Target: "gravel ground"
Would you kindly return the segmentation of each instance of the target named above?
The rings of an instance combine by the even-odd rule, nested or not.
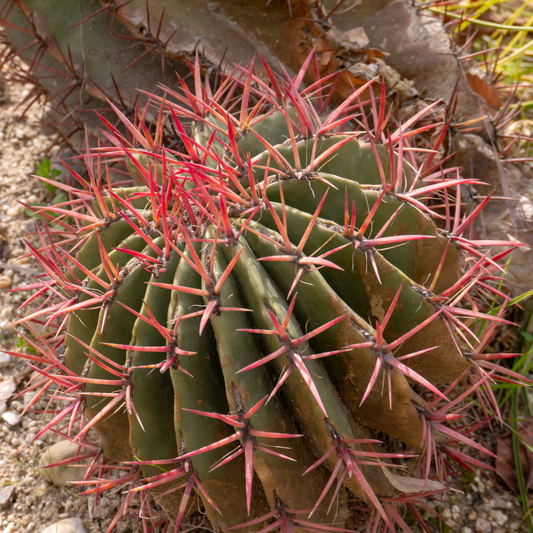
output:
[[[94,498],[78,496],[76,488],[58,486],[49,482],[39,473],[38,458],[48,446],[56,441],[53,435],[32,442],[46,417],[32,410],[20,418],[25,405],[33,397],[31,392],[15,398],[24,388],[33,371],[23,362],[0,351],[0,497],[0,530],[4,533],[23,533],[40,532],[48,525],[70,517],[81,517],[86,531],[93,533],[105,531],[114,513],[118,500],[111,498],[100,499],[98,506],[94,511]],[[45,156],[53,160],[57,155],[54,137],[34,125],[38,118],[34,113],[21,119],[17,107],[29,90],[17,84],[4,84],[0,83],[0,350],[24,350],[15,332],[7,328],[25,296],[25,292],[8,292],[32,282],[32,278],[40,269],[32,258],[24,257],[26,253],[22,239],[28,239],[35,242],[35,220],[27,215],[24,206],[18,202],[43,204],[50,201],[50,194],[38,179],[31,176]],[[130,528],[126,523],[122,531]],[[37,407],[44,408],[46,404],[42,403]]]
[[[93,496],[79,497],[77,488],[54,485],[45,479],[40,472],[38,460],[46,447],[56,441],[54,436],[32,441],[47,416],[31,410],[19,420],[19,415],[32,396],[30,392],[16,398],[31,377],[31,370],[22,362],[0,353],[0,498],[0,533],[24,533],[41,532],[48,526],[66,518],[81,518],[85,531],[93,533],[105,532],[117,506],[118,495],[101,498],[95,510]],[[34,239],[35,221],[25,213],[25,208],[18,202],[43,203],[50,201],[49,193],[43,185],[31,175],[45,156],[53,161],[57,154],[54,148],[55,139],[34,125],[37,116],[31,114],[20,120],[17,105],[25,96],[27,89],[15,84],[0,85],[0,350],[24,349],[13,331],[6,329],[24,296],[24,292],[7,292],[30,283],[39,266],[30,258],[26,258],[22,238]],[[478,472],[474,475],[465,471],[454,483],[455,490],[443,495],[435,506],[447,523],[428,522],[431,531],[466,533],[498,533],[526,531],[517,497],[507,489],[496,475],[489,472]],[[126,521],[118,527],[121,533],[137,528],[134,523]],[[484,445],[494,450],[494,436],[486,432]]]

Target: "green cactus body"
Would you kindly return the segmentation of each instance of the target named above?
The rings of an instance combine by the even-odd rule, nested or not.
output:
[[[370,147],[361,151],[356,140],[349,141],[325,168],[339,172],[349,169],[346,176],[324,173],[307,180],[291,179],[271,182],[265,190],[276,216],[265,207],[236,244],[194,245],[195,253],[212,277],[211,287],[198,273],[187,244],[181,253],[173,251],[158,277],[137,264],[125,279],[107,313],[103,334],[93,333],[92,346],[117,362],[126,363],[126,351],[101,343],[132,344],[132,366],[162,365],[170,353],[133,351],[135,346],[172,346],[156,329],[123,307],[127,305],[148,319],[147,309],[162,327],[171,329],[178,319],[174,345],[195,355],[180,355],[165,374],[149,369],[133,370],[131,381],[136,414],[129,414],[129,443],[135,457],[142,461],[167,459],[196,450],[235,434],[232,429],[220,419],[203,417],[186,409],[223,414],[249,410],[269,394],[289,369],[290,373],[277,393],[254,414],[252,427],[258,431],[305,435],[298,439],[257,439],[262,447],[279,446],[291,448],[290,462],[259,450],[253,451],[254,483],[260,483],[271,508],[276,506],[275,496],[294,509],[313,508],[338,458],[331,454],[319,469],[301,477],[314,460],[325,455],[332,445],[332,431],[346,439],[367,439],[371,436],[364,426],[385,431],[419,448],[423,431],[413,401],[422,405],[403,374],[392,371],[392,408],[386,395],[376,390],[359,406],[376,362],[371,348],[342,351],[345,346],[363,341],[375,331],[367,320],[382,320],[398,289],[402,287],[397,307],[384,333],[393,341],[436,312],[418,290],[415,272],[436,272],[440,258],[424,268],[420,242],[438,241],[439,250],[445,250],[435,225],[417,209],[391,195],[380,202],[369,234],[375,234],[399,210],[398,214],[383,236],[404,234],[430,236],[425,241],[408,241],[388,255],[390,262],[376,250],[372,250],[381,279],[377,279],[366,254],[342,234],[345,199],[356,204],[356,227],[360,227],[378,198],[379,174]],[[279,336],[257,334],[241,330],[268,330],[274,328],[269,311],[282,323],[289,311],[289,293],[296,270],[291,262],[261,261],[262,257],[284,253],[262,236],[268,233],[279,242],[284,242],[275,221],[284,218],[291,243],[300,242],[324,193],[329,195],[302,251],[302,256],[312,256],[316,249],[322,253],[349,244],[329,257],[342,270],[306,268],[295,289],[295,307],[286,327],[289,338],[296,338],[343,315],[349,316],[296,348],[308,374],[302,374],[286,354],[244,372],[239,371],[284,348]],[[231,451],[227,446],[191,457],[191,462],[214,502],[228,509],[219,513],[204,499],[210,518],[227,527],[244,522],[247,516],[244,493],[245,457],[209,471]],[[188,287],[209,292],[233,259],[236,263],[217,297],[221,307],[244,309],[213,312],[199,336],[201,317],[182,318],[202,309],[213,300],[170,287]],[[104,231],[107,245],[154,254],[137,233],[116,245],[132,229],[116,222]],[[360,467],[372,491],[383,497],[393,495],[394,489],[377,464]],[[344,478],[346,488],[363,500],[370,500],[355,475]],[[448,266],[444,285],[454,284],[459,267],[457,262]],[[88,376],[106,380],[112,376],[93,363]],[[283,130],[278,114],[259,123],[266,133],[270,119],[275,130]],[[106,402],[88,398],[88,412],[98,412]],[[319,145],[317,156],[335,144],[339,139],[334,137]],[[328,523],[327,506],[312,516],[321,523]],[[110,252],[111,261],[126,261],[126,252]],[[155,163],[153,177],[161,184],[162,165]],[[277,147],[277,151],[294,163],[290,148]],[[444,348],[463,360],[451,339]],[[216,232],[208,227],[203,239],[216,242]],[[105,311],[91,310],[93,328]],[[309,161],[310,140],[298,150]],[[150,172],[152,164],[146,157],[138,161]],[[94,242],[82,246],[79,256],[84,257]],[[268,153],[258,155],[257,164],[266,163]],[[144,467],[145,476],[155,475],[154,467]],[[133,176],[139,172],[135,164],[128,163]],[[112,425],[107,417],[95,427]],[[325,351],[340,351],[328,357],[319,357]],[[257,517],[266,501],[259,498]],[[168,284],[166,289],[148,282]],[[138,286],[133,292],[127,283]],[[382,369],[379,381],[386,379]],[[161,247],[163,238],[154,241]],[[437,383],[440,370],[433,377]]]

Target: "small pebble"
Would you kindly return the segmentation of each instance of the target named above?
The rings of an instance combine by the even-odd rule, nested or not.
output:
[[[20,412],[23,410],[24,406],[20,401],[16,400],[15,400],[11,402],[11,405],[10,405],[13,410]]]
[[[31,533],[35,527],[35,523],[34,522],[30,522],[27,526],[26,529],[26,533]]]
[[[25,440],[28,444],[32,444],[34,439],[35,439],[36,435],[35,433],[29,432],[26,435]]]
[[[12,522],[7,525],[8,526],[4,529],[3,533],[12,533],[15,528],[15,524]]]
[[[471,529],[470,528],[465,526],[465,527],[462,528],[461,533],[473,533]]]
[[[451,509],[448,507],[447,507],[442,510],[441,515],[445,520],[447,520],[451,518],[452,512],[451,514]]]
[[[47,448],[41,455],[39,461],[39,469],[42,476],[56,485],[69,486],[70,482],[82,480],[86,472],[86,468],[72,467],[68,464],[64,465],[60,465],[48,468],[45,466],[74,457],[84,451],[78,445],[66,440],[62,440]],[[89,461],[85,460],[86,464]]]
[[[9,288],[12,284],[12,278],[6,275],[0,275],[0,289],[4,289]]]
[[[73,507],[74,505],[74,501],[71,499],[70,499],[66,501],[64,505],[65,512],[68,514]]]
[[[507,522],[508,518],[504,513],[496,509],[491,509],[489,512],[489,516],[495,521],[498,526],[502,526]]]
[[[26,393],[23,395],[23,401],[24,405],[26,405],[35,397],[36,393],[35,391],[31,391]]]
[[[5,505],[10,502],[11,499],[15,489],[14,485],[6,485],[2,487],[0,487],[0,508],[1,508]]]
[[[24,207],[20,204],[16,204],[8,209],[6,212],[7,216],[11,217],[15,217],[19,215],[24,209]]]
[[[85,529],[82,520],[78,517],[73,518],[69,518],[62,520],[50,525],[44,529],[41,533],[85,533]]]
[[[10,426],[16,426],[20,424],[21,420],[21,416],[17,413],[13,411],[5,411],[1,416],[2,420],[8,424]]]
[[[0,368],[4,368],[10,364],[11,362],[11,355],[4,352],[0,351]]]
[[[8,400],[16,390],[16,386],[15,381],[11,377],[0,382],[0,404]]]
[[[488,533],[492,531],[492,527],[491,523],[487,520],[480,518],[477,519],[475,526],[475,531],[478,533]]]
[[[13,437],[10,442],[11,445],[15,447],[20,446],[22,443],[20,439],[16,437]]]

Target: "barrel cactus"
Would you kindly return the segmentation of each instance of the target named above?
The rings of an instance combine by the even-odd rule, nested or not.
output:
[[[500,355],[483,353],[504,313],[486,313],[489,299],[502,295],[497,285],[502,269],[498,262],[514,245],[508,242],[479,241],[469,231],[483,204],[470,213],[461,211],[461,189],[474,181],[460,178],[458,169],[442,171],[440,151],[447,125],[436,121],[430,105],[405,124],[391,127],[383,89],[368,81],[336,108],[330,108],[331,75],[301,89],[303,75],[314,60],[310,55],[295,78],[277,76],[261,58],[264,78],[254,75],[254,65],[238,67],[215,86],[202,82],[198,62],[193,69],[194,89],[164,90],[164,96],[147,96],[158,122],[145,125],[142,114],[129,119],[116,107],[124,132],[102,117],[109,145],[86,151],[87,177],[71,172],[78,185],[60,185],[70,196],[69,202],[40,210],[49,227],[40,230],[42,247],[28,245],[48,275],[33,286],[47,302],[19,321],[40,339],[36,342],[22,332],[40,355],[27,355],[39,375],[40,397],[54,384],[68,404],[40,433],[52,428],[81,445],[80,458],[95,458],[85,480],[92,494],[122,485],[125,499],[112,528],[138,495],[144,507],[152,497],[177,529],[202,508],[215,531],[351,531],[356,506],[367,510],[368,531],[409,529],[402,514],[407,505],[417,522],[424,523],[416,504],[429,511],[424,499],[445,489],[452,460],[466,468],[483,464],[475,453],[492,454],[472,438],[477,427],[467,415],[471,397],[477,397],[488,420],[498,410],[490,385],[496,379],[517,380],[521,378],[491,361]],[[418,151],[412,140],[430,130],[438,132],[433,150]],[[181,148],[163,146],[163,130],[169,127],[178,133]],[[98,433],[100,449],[86,438],[91,429]],[[492,246],[503,246],[504,252],[491,253]],[[158,522],[150,510],[141,516]]]

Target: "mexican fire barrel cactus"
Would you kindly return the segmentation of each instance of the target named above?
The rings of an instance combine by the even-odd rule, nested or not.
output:
[[[476,396],[487,419],[498,410],[489,384],[496,379],[520,379],[483,353],[504,313],[486,314],[487,301],[503,294],[496,288],[501,269],[497,262],[513,245],[467,238],[473,221],[483,204],[470,213],[461,211],[461,188],[473,184],[439,165],[447,127],[431,119],[434,103],[402,126],[391,126],[383,85],[378,97],[370,81],[336,108],[330,109],[332,75],[303,90],[300,86],[312,55],[295,79],[281,79],[263,63],[268,78],[255,77],[253,67],[236,69],[213,89],[194,68],[195,91],[165,89],[164,97],[150,95],[150,105],[159,107],[157,124],[147,125],[140,116],[131,121],[118,110],[123,132],[102,117],[109,146],[87,151],[87,178],[70,171],[78,186],[62,185],[71,198],[64,204],[40,210],[50,226],[40,231],[42,247],[29,246],[49,275],[34,285],[46,303],[20,321],[38,337],[39,356],[28,355],[41,377],[31,386],[44,392],[56,384],[68,403],[42,431],[55,427],[64,436],[81,444],[80,458],[95,457],[87,476],[88,494],[124,485],[124,501],[112,527],[139,494],[143,507],[152,496],[178,528],[202,507],[215,531],[283,530],[350,531],[354,506],[367,508],[369,529],[409,530],[402,513],[406,505],[421,524],[416,502],[427,510],[423,497],[445,490],[451,460],[466,468],[482,465],[475,452],[491,454],[472,438],[478,423],[468,416],[469,398]],[[417,152],[415,136],[436,130],[434,150]],[[173,127],[180,144],[163,147],[163,132]],[[99,434],[100,450],[86,437],[91,428]],[[102,475],[106,468],[120,473],[111,478]],[[490,253],[491,246],[505,246],[499,254]]]

